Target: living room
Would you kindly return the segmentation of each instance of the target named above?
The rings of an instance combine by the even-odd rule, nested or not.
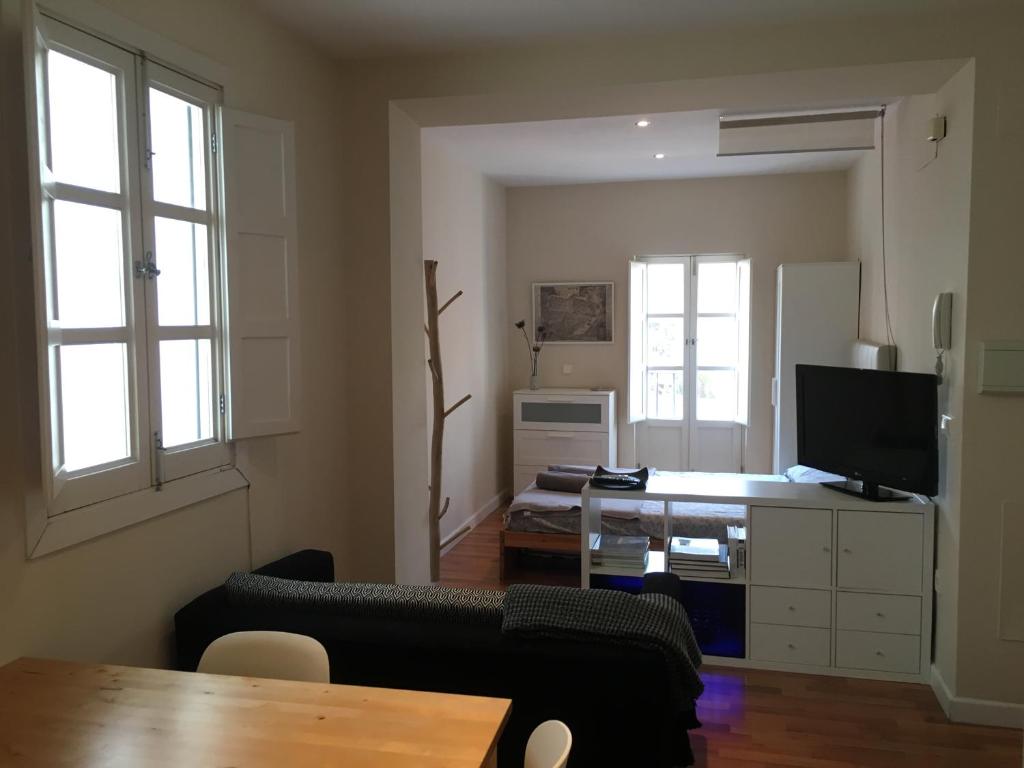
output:
[[[775,112],[811,104],[818,109],[887,104],[887,281],[882,277],[879,179],[873,166],[809,175],[795,183],[827,187],[813,202],[836,216],[812,258],[861,261],[860,336],[885,342],[885,291],[903,371],[934,371],[931,312],[936,293],[955,293],[940,412],[954,417],[942,441],[942,492],[937,496],[936,665],[949,692],[948,715],[1003,726],[1019,716],[1022,666],[1011,587],[1019,582],[1019,515],[1011,485],[1022,413],[1014,396],[980,394],[977,362],[982,342],[1019,338],[1016,262],[1006,254],[1020,226],[1010,201],[1019,182],[1020,154],[1012,129],[1020,109],[1019,9],[995,2],[967,12],[950,3],[918,3],[897,14],[880,5],[800,13],[739,8],[733,21],[638,14],[612,38],[607,26],[582,37],[563,17],[541,14],[563,37],[541,38],[536,27],[509,27],[510,42],[500,42],[500,16],[482,24],[490,33],[457,41],[439,31],[370,34],[367,19],[318,16],[313,7],[242,9],[229,4],[40,3],[66,20],[90,6],[80,25],[120,41],[143,29],[150,37],[130,44],[223,88],[223,105],[294,124],[299,359],[295,428],[232,440],[233,469],[217,479],[225,490],[190,503],[175,502],[173,480],[156,508],[142,518],[120,512],[100,526],[32,515],[44,491],[34,264],[18,257],[6,261],[3,346],[15,366],[4,387],[2,574],[0,653],[4,662],[26,655],[163,668],[174,665],[173,613],[226,578],[305,548],[330,551],[338,581],[422,583],[428,579],[427,455],[422,266],[430,240],[419,186],[421,133],[448,126],[495,125],[620,116],[624,131],[640,132],[636,120],[705,109]],[[508,288],[505,318],[487,325],[508,375],[484,387],[448,380],[449,406],[466,393],[474,397],[452,415],[451,426],[494,398],[494,454],[491,487],[481,484],[445,521],[447,535],[503,490],[512,491],[511,389],[528,387],[529,368],[513,321],[532,318],[528,282],[614,281],[617,343],[624,361],[628,256],[753,251],[747,244],[677,241],[627,244],[614,274],[582,269],[522,275]],[[32,252],[29,134],[25,126],[20,3],[4,1],[5,238],[13,255]],[[542,350],[541,386],[615,385],[624,415],[625,375],[613,381],[568,347],[552,345]],[[742,466],[748,472],[771,471],[771,407],[762,388],[751,398],[753,441]],[[459,349],[450,319],[491,298],[447,272],[440,256],[441,301],[463,289],[442,324],[444,350]],[[505,220],[556,214],[554,192],[534,187],[506,191]],[[771,321],[775,264],[792,261],[781,251],[755,270],[755,305]],[[483,452],[451,432],[444,459],[450,471],[472,474],[461,451]],[[772,332],[758,324],[761,385],[771,376]],[[541,249],[509,226],[504,256]],[[927,141],[928,121],[945,115],[949,134],[937,144]],[[449,477],[444,493],[457,501],[467,485],[465,474]],[[632,458],[620,431],[620,464]],[[449,248],[436,229],[432,248]],[[598,195],[585,184],[575,195]]]

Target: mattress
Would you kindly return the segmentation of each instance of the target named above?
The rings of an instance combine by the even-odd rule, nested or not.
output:
[[[580,534],[581,495],[541,490],[532,485],[514,499],[503,519],[506,530],[539,533]],[[677,503],[672,505],[672,535],[696,538],[714,538],[726,542],[726,526],[745,523],[745,506],[713,503]],[[605,510],[602,515],[602,532],[615,535],[644,535],[661,539],[664,534],[664,523],[661,504],[639,500],[618,502],[613,509]],[[787,483],[787,478],[781,475],[745,475],[751,479]],[[702,475],[707,473],[683,473],[694,475]]]

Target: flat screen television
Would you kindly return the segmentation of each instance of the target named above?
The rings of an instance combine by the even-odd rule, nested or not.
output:
[[[807,365],[796,365],[798,462],[803,465],[847,477],[847,483],[825,483],[830,487],[874,500],[906,498],[890,489],[934,496],[938,491],[937,379],[934,375]]]

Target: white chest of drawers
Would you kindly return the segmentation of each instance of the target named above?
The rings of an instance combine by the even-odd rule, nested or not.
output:
[[[514,494],[521,493],[535,478],[537,473],[554,464],[578,464],[614,466],[617,460],[615,394],[614,390],[570,389],[545,388],[534,390],[518,390],[513,393]]]

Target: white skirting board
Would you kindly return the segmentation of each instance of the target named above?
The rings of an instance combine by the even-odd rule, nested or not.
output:
[[[1024,705],[1005,702],[953,696],[937,667],[932,664],[931,671],[931,686],[946,716],[953,722],[1012,728],[1024,728]]]
[[[463,535],[458,537],[442,549],[441,554],[442,556],[446,554],[457,544],[473,529],[489,515],[498,509],[511,495],[507,489],[502,489],[479,509],[467,520],[460,527],[468,527]]]

